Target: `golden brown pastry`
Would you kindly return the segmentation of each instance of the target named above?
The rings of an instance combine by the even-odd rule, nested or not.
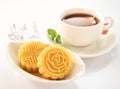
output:
[[[42,74],[43,77],[49,79],[61,79],[65,77],[67,75],[68,75],[72,67],[72,60],[70,54],[66,49],[59,46],[50,46],[46,48],[45,48],[38,57],[37,61],[38,59],[38,61],[37,65],[39,69],[38,70],[40,74]]]
[[[37,61],[37,58],[38,56],[45,47],[46,49],[47,45],[43,43],[42,43],[39,41],[29,41],[31,42],[27,42],[21,46],[18,52],[18,56],[20,60],[21,67],[24,69],[29,72],[37,72],[38,69],[36,65]]]

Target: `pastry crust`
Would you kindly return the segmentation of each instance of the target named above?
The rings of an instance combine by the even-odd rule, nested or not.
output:
[[[65,48],[58,46],[50,46],[46,48],[45,48],[38,57],[37,59],[38,61],[37,65],[39,70],[39,73],[42,74],[43,77],[49,79],[61,79],[65,77],[67,75],[68,75],[72,67],[72,60],[70,54]]]
[[[22,68],[29,72],[37,72],[38,70],[37,65],[36,67],[37,62],[37,58],[39,54],[43,51],[43,49],[47,47],[47,45],[43,43],[42,43],[39,41],[29,41],[31,42],[27,42],[21,46],[18,52],[18,56],[20,61],[20,64]]]

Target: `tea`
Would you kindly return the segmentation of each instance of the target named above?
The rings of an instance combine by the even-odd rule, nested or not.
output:
[[[68,15],[62,18],[62,21],[68,24],[76,26],[90,26],[95,25],[99,23],[99,20],[94,16],[87,14],[78,13],[74,14]]]

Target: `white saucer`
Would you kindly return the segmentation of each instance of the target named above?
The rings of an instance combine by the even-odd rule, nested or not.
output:
[[[98,56],[103,54],[109,51],[116,45],[117,41],[116,35],[114,31],[109,31],[107,35],[108,36],[104,36],[100,39],[95,42],[89,46],[85,47],[77,47],[70,45],[67,43],[68,44],[64,43],[63,42],[62,46],[70,50],[71,50],[76,53],[79,54],[80,57],[83,58],[90,58]]]

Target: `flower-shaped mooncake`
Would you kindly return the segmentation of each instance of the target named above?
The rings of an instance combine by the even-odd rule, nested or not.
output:
[[[72,61],[70,53],[64,48],[59,46],[50,46],[48,47],[47,47],[42,51],[40,55],[39,55],[37,60],[38,60],[37,66],[38,66],[39,73],[45,78],[50,79],[61,79],[65,77],[67,75],[68,75],[72,67]]]

